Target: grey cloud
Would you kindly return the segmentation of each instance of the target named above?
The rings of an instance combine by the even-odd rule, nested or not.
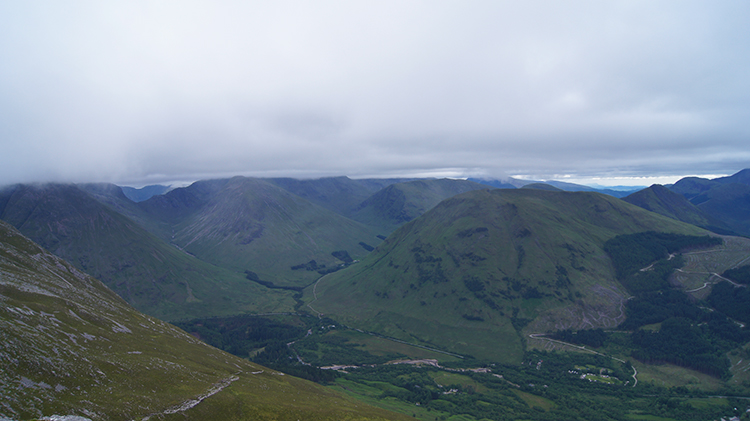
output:
[[[245,3],[150,2],[106,3],[82,1],[69,3],[2,4],[0,12],[0,183],[53,180],[139,182],[239,174],[307,176],[334,175],[464,174],[611,175],[730,173],[750,165],[748,148],[750,45],[744,24],[750,8],[746,2],[551,2],[317,2]]]

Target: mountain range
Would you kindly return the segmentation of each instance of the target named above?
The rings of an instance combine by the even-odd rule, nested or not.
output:
[[[223,393],[179,414],[226,411],[225,403],[250,412],[262,404],[238,396],[255,387],[253,373],[263,371],[265,379],[283,379],[272,371],[207,347],[175,328],[148,316],[171,322],[239,315],[288,314],[309,315],[390,340],[447,353],[460,358],[518,364],[544,333],[615,328],[633,314],[631,304],[643,301],[643,285],[623,275],[621,257],[612,255],[612,241],[631,241],[629,235],[648,233],[721,238],[702,271],[683,272],[659,283],[688,294],[691,300],[706,299],[726,269],[741,268],[747,261],[746,241],[733,236],[750,236],[750,170],[716,179],[685,178],[670,186],[655,185],[635,192],[601,192],[568,183],[437,179],[355,179],[340,177],[306,180],[239,177],[199,181],[183,188],[150,187],[136,192],[111,184],[18,184],[0,190],[0,225],[4,346],[0,356],[15,367],[4,372],[2,396],[11,402],[0,416],[30,418],[53,413],[74,413],[93,418],[171,417],[165,412],[212,390],[245,391]],[[287,376],[277,385],[288,392],[298,390],[306,404],[278,403],[281,394],[266,399],[269,420],[320,413],[322,419],[397,419],[368,407],[363,415],[348,401],[333,411],[330,404],[310,405],[310,401],[330,402],[341,397]],[[678,247],[668,253],[659,249],[648,262],[634,257],[630,263],[637,273],[661,269],[683,250]],[[152,390],[165,379],[161,376],[178,376],[175,384],[151,396],[137,391]],[[105,398],[107,392],[133,404],[108,409]],[[135,377],[114,386],[130,373]],[[104,346],[124,350],[124,356]],[[651,327],[659,332],[661,320]],[[181,374],[170,372],[179,365]]]
[[[9,225],[0,221],[0,358],[3,368],[0,372],[0,418],[33,419],[54,414],[96,420],[129,419],[158,419],[295,420],[299,419],[354,420],[376,420],[407,419],[399,414],[391,413],[352,400],[322,387],[249,362],[209,346],[171,325],[137,312],[101,283],[30,241]]]

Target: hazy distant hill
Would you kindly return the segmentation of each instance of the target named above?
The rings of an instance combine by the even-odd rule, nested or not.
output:
[[[745,169],[731,176],[718,178],[711,180],[694,177],[683,178],[669,188],[673,191],[682,195],[706,214],[722,223],[734,232],[746,236],[750,236],[750,169]]]
[[[392,184],[410,181],[410,179],[353,179],[344,176],[315,179],[274,178],[265,180],[311,202],[345,216],[349,217],[357,206],[363,201],[376,192]]]
[[[722,184],[726,184],[737,183],[741,184],[750,185],[750,169],[744,169],[730,176],[722,177],[717,178],[712,180],[713,181]]]
[[[625,201],[645,209],[677,220],[695,225],[722,234],[731,234],[731,229],[719,220],[711,216],[696,206],[691,203],[683,196],[670,190],[664,186],[658,185],[652,185],[651,187],[632,194],[622,199]]]
[[[630,189],[596,188],[577,184],[558,181],[550,180],[545,182],[545,183],[556,187],[564,191],[577,192],[583,191],[596,192],[609,195],[615,197],[622,198],[643,188],[637,187]]]
[[[431,344],[455,352],[504,361],[519,361],[523,348],[525,326],[537,332],[564,328],[613,327],[623,320],[621,306],[629,294],[617,281],[608,256],[602,249],[604,242],[617,235],[651,230],[693,234],[702,233],[700,229],[642,209],[612,197],[595,193],[575,193],[522,189],[473,191],[447,199],[431,210],[399,229],[359,264],[321,279],[314,289],[317,298],[310,304],[314,309],[351,325],[407,340]]]
[[[239,272],[249,271],[255,274],[249,276],[277,286],[300,287],[308,284],[324,273],[368,254],[368,249],[380,242],[372,229],[315,204],[262,179],[236,177],[231,179],[196,183],[186,188],[176,189],[162,196],[157,196],[139,205],[162,224],[161,234],[178,246],[204,261]]]
[[[170,186],[158,185],[151,185],[140,188],[136,188],[125,186],[122,187],[123,194],[131,200],[135,202],[141,202],[146,200],[154,196],[164,194],[170,190]]]
[[[685,177],[669,187],[670,190],[680,194],[692,202],[692,199],[701,194],[711,189],[720,185],[721,184],[714,181],[697,177]]]
[[[425,213],[444,199],[469,191],[488,188],[487,186],[467,180],[443,179],[423,179],[389,185],[363,201],[352,214],[352,218],[364,224],[378,228],[379,232],[386,235],[407,222]]]
[[[571,183],[553,180],[543,181],[524,180],[511,178],[510,177],[504,180],[480,179],[469,178],[470,181],[473,181],[493,187],[507,189],[522,188],[532,184],[544,184],[552,186],[564,191],[575,192],[596,192],[609,195],[614,197],[621,198],[641,189],[641,187],[636,187],[631,189],[625,188],[597,188]]]
[[[527,184],[533,183],[533,181],[518,180],[516,179],[510,178],[502,180],[493,179],[473,178],[469,178],[466,180],[470,181],[496,188],[506,189],[510,189],[519,188]]]
[[[539,190],[554,191],[565,191],[561,189],[550,184],[544,183],[530,183],[520,188],[525,189],[534,189]]]
[[[165,319],[205,316],[249,311],[291,309],[294,304],[289,291],[268,291],[256,284],[247,281],[242,274],[219,268],[198,260],[150,234],[134,222],[94,199],[91,195],[74,185],[58,184],[40,185],[15,185],[0,191],[0,219],[5,220],[51,252],[69,261],[85,272],[100,279],[132,305],[140,310]]]
[[[137,312],[101,283],[40,248],[7,224],[0,221],[0,356],[3,365],[0,371],[0,419],[34,419],[56,415],[74,415],[96,420],[138,419],[225,420],[292,420],[303,419],[342,420],[346,419],[379,420],[403,419],[407,417],[367,406],[312,383],[287,376],[208,346],[175,327]]]

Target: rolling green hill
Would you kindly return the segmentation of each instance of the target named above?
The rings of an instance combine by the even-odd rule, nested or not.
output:
[[[467,180],[437,179],[425,179],[393,184],[387,186],[362,202],[351,215],[353,219],[378,229],[380,234],[388,234],[405,223],[410,221],[426,212],[443,200],[461,193],[474,190],[487,189],[487,186]]]
[[[99,202],[75,185],[49,184],[45,185],[17,185],[0,191],[0,218],[13,225],[49,251],[69,261],[81,270],[100,279],[129,303],[141,311],[168,320],[245,312],[289,310],[295,305],[290,291],[270,290],[247,280],[243,274],[220,268],[201,261],[153,236],[134,222]]]
[[[411,342],[431,345],[458,353],[500,361],[518,361],[523,352],[526,333],[568,328],[613,327],[623,320],[622,306],[629,293],[616,281],[611,262],[602,248],[607,240],[617,235],[651,230],[690,234],[705,233],[698,228],[644,210],[615,198],[595,193],[574,193],[518,189],[473,191],[446,200],[422,216],[399,229],[359,264],[323,278],[305,292],[311,308],[354,327],[370,330]]]
[[[0,419],[34,419],[56,415],[72,415],[94,420],[138,419],[221,420],[378,420],[409,419],[403,416],[367,406],[312,383],[294,378],[236,357],[206,345],[173,326],[137,312],[102,284],[66,262],[48,253],[0,220],[0,359],[2,366],[0,373]]]

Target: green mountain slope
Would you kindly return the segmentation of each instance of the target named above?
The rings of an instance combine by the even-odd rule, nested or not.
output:
[[[411,342],[426,344],[463,354],[502,361],[518,361],[524,348],[525,334],[555,329],[617,326],[623,319],[622,306],[628,294],[616,280],[612,264],[601,246],[615,235],[653,230],[689,234],[704,233],[701,229],[644,210],[615,198],[595,193],[575,193],[518,189],[473,191],[447,199],[430,211],[396,231],[362,262],[338,273],[328,275],[307,291],[311,308],[355,327],[375,331]]]
[[[269,290],[245,279],[242,274],[219,268],[196,259],[150,234],[134,222],[99,202],[74,185],[50,184],[42,186],[22,185],[10,187],[0,192],[0,218],[13,225],[24,234],[51,252],[69,261],[85,272],[100,279],[120,296],[141,311],[167,320],[255,311],[287,311],[293,308],[294,302],[289,291]]]
[[[722,221],[734,231],[741,235],[750,236],[750,186],[745,184],[735,183],[730,184],[722,184],[706,192],[699,195],[692,199],[702,211]]]
[[[174,207],[165,212],[177,215],[173,230],[172,241],[186,251],[207,262],[239,272],[249,271],[254,273],[253,277],[279,286],[298,287],[307,285],[321,276],[320,272],[328,271],[366,255],[369,251],[363,245],[375,245],[380,241],[370,228],[303,199],[261,179],[235,177],[224,184],[215,192],[206,196],[206,201],[188,216],[180,217],[183,208]],[[177,189],[162,197],[164,203],[184,189]]]
[[[175,231],[174,227],[198,212],[228,183],[230,179],[221,179],[219,180],[208,180],[198,181],[187,187],[175,189],[163,195],[154,196],[147,200],[136,204],[140,210],[138,220],[148,231],[170,242]]]
[[[623,198],[624,201],[656,213],[684,222],[698,226],[718,233],[727,234],[731,232],[730,228],[719,220],[709,215],[691,203],[683,196],[674,192],[663,186],[659,185],[652,185],[651,187],[637,192]]]
[[[48,253],[0,220],[0,359],[2,366],[0,373],[0,418],[29,419],[55,415],[74,415],[96,420],[134,419],[225,420],[385,420],[405,418],[351,400],[315,384],[293,378],[233,356],[204,344],[175,327],[137,312],[102,284],[64,261]]]
[[[467,180],[437,179],[425,179],[393,184],[379,191],[361,203],[353,213],[351,218],[376,228],[383,234],[388,234],[405,223],[423,214],[445,199],[472,190],[486,189],[487,186]]]

